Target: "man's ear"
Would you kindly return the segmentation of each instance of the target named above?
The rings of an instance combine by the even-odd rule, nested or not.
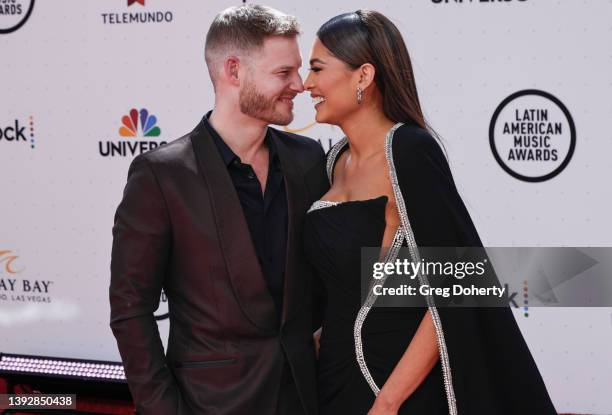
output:
[[[373,65],[369,63],[365,63],[358,68],[358,72],[359,78],[358,85],[362,90],[366,90],[375,80],[376,69]]]
[[[229,56],[225,58],[223,68],[224,76],[230,83],[238,86],[240,82],[239,77],[240,59],[235,56]]]

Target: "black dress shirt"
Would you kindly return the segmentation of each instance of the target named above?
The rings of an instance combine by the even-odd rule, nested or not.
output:
[[[243,163],[240,159],[223,140],[208,121],[211,111],[205,116],[205,124],[211,135],[222,159],[227,168],[241,204],[254,246],[263,274],[280,316],[283,302],[284,273],[285,269],[288,221],[288,212],[286,194],[282,169],[275,146],[268,132],[264,141],[269,150],[269,168],[265,191],[262,195],[261,185],[251,165]]]

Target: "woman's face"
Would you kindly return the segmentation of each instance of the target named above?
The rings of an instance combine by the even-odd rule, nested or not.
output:
[[[339,125],[349,116],[358,109],[357,98],[357,87],[359,79],[358,70],[352,70],[346,63],[335,57],[316,37],[310,56],[310,69],[309,74],[304,83],[304,87],[308,90],[315,101],[316,119],[317,123],[325,123]]]

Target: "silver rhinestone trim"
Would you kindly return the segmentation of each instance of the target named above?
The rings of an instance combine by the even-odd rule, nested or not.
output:
[[[333,171],[336,159],[338,155],[346,144],[348,143],[347,137],[344,137],[332,147],[329,152],[327,158],[326,168],[329,182],[331,186],[333,179]]]
[[[395,131],[404,124],[398,122],[388,132],[385,139],[385,152],[390,173],[391,182],[400,218],[401,225],[396,232],[392,245],[385,258],[386,262],[395,261],[405,238],[412,259],[420,262],[420,257],[412,229],[410,225],[403,197],[401,192],[393,159],[392,144]],[[449,409],[449,415],[458,415],[458,411],[452,381],[451,369],[444,334],[440,317],[432,297],[428,295],[427,300],[429,310],[435,327],[437,340],[440,352],[440,356]],[[361,333],[364,322],[376,299],[370,288],[368,297],[360,309],[354,325],[354,337],[357,362],[364,377],[376,396],[381,390],[373,379],[365,361]],[[348,142],[346,136],[332,147],[328,154],[326,168],[330,186],[333,181],[333,170],[337,156]],[[418,280],[422,284],[428,284],[426,276],[421,273]],[[318,208],[329,207],[330,205],[316,207]],[[316,201],[309,211],[313,210]],[[386,276],[382,280],[383,285]]]
[[[325,208],[339,205],[341,202],[330,201],[322,200],[318,200],[314,202],[313,203],[307,212],[308,213],[309,213],[316,210]]]
[[[354,325],[354,339],[355,343],[356,359],[363,376],[376,396],[379,394],[380,390],[373,378],[370,372],[364,357],[361,333],[363,325],[368,314],[376,300],[373,290],[374,281],[372,281],[369,287],[367,296],[357,315]],[[404,240],[404,234],[401,225],[396,231],[392,244],[387,253],[384,260],[385,262],[394,261],[397,257]],[[383,286],[388,275],[385,275],[377,282]]]
[[[394,163],[392,145],[394,133],[403,123],[397,123],[391,129],[386,137],[385,144],[385,151],[390,173],[391,182],[394,193],[402,227],[404,228],[408,247],[412,260],[416,261],[420,261],[420,255],[408,217],[405,202],[400,187]],[[453,387],[450,363],[441,320],[432,296],[427,297],[428,308],[431,314],[435,328],[444,380],[450,415],[457,415],[458,411]],[[422,284],[428,284],[427,276],[420,272],[418,281]]]

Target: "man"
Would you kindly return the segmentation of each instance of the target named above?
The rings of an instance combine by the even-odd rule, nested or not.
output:
[[[205,58],[215,90],[215,107],[190,134],[135,159],[130,168],[126,188],[115,218],[110,287],[111,327],[118,343],[132,395],[140,414],[247,414],[316,415],[315,358],[312,335],[312,302],[307,294],[311,288],[309,268],[301,254],[301,225],[308,207],[327,190],[322,149],[314,140],[268,128],[268,124],[287,125],[292,121],[293,98],[304,89],[298,70],[302,63],[296,38],[299,32],[295,19],[268,7],[245,5],[224,10],[215,19],[206,37]],[[154,316],[163,287],[169,300],[170,328],[167,355],[163,350]]]

